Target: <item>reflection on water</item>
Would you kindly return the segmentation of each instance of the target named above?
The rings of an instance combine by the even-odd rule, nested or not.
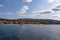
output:
[[[35,25],[30,24],[26,25],[0,25],[0,40],[60,40],[60,25]]]

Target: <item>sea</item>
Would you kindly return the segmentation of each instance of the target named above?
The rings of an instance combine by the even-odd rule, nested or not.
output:
[[[36,24],[19,24],[21,25],[17,24],[0,24],[0,40],[60,40],[60,25],[50,25]]]

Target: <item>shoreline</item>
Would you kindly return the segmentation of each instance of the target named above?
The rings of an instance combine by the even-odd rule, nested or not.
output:
[[[0,24],[60,24],[60,21],[56,20],[46,19],[17,19],[13,20],[7,19],[0,19]]]

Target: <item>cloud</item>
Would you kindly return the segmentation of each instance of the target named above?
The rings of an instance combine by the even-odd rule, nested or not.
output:
[[[57,6],[51,10],[55,11],[60,11],[60,5]]]
[[[60,9],[51,9],[54,11],[60,11]]]
[[[55,8],[59,5],[60,5],[60,0],[54,0],[52,3],[48,2],[48,4],[51,4],[50,7],[51,5],[50,9]],[[49,8],[48,7],[48,9],[49,9]]]
[[[51,15],[56,19],[59,18],[60,20],[60,12],[53,12],[55,13]]]
[[[33,1],[31,0],[23,0],[23,2],[28,2],[29,3]]]
[[[52,13],[50,11],[41,11],[43,12],[39,11],[33,11],[32,13],[28,14],[21,15],[21,17],[32,18],[38,18],[47,16]],[[45,12],[45,14],[43,13]]]
[[[60,20],[60,4],[56,5],[53,9],[52,7],[53,14],[51,15],[52,17],[52,19],[59,20]]]
[[[53,13],[51,12],[53,11],[49,11],[43,10],[45,11],[41,10],[43,11],[34,11],[30,14],[28,15],[31,16],[35,16],[33,17],[42,16],[49,14]]]
[[[48,0],[49,4],[50,3],[57,1],[58,0]]]
[[[4,5],[0,4],[0,8],[4,7],[2,6]]]
[[[26,13],[26,10],[22,9],[17,12],[18,14],[18,15]]]
[[[32,13],[28,14],[20,15],[20,17],[32,18],[36,18],[39,17],[37,18],[45,16],[52,13],[50,12],[52,11],[33,11]]]
[[[28,10],[30,8],[27,6],[23,6],[24,11],[25,10]]]
[[[38,14],[50,14],[51,12],[52,11],[43,10],[41,11],[34,11],[31,13]]]
[[[26,13],[26,12],[29,8],[29,6],[23,6],[23,8],[17,12],[19,15],[22,14]]]
[[[60,8],[60,5],[59,5],[57,6],[56,7],[56,8]]]

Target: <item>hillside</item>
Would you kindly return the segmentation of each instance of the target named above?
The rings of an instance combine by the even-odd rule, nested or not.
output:
[[[60,21],[56,20],[46,19],[4,19],[0,18],[0,24],[60,24]]]

